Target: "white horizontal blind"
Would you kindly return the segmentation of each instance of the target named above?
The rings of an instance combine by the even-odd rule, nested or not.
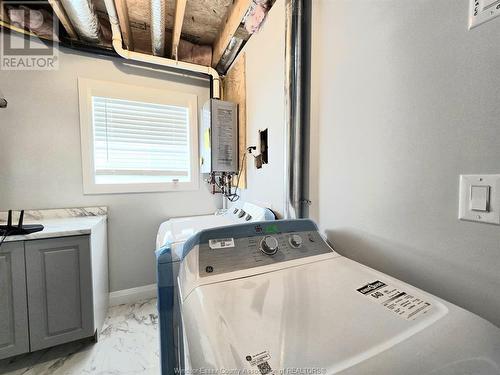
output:
[[[166,182],[174,180],[189,181],[190,175],[189,124],[189,109],[185,107],[92,96],[93,112],[94,152],[95,183],[137,183]]]

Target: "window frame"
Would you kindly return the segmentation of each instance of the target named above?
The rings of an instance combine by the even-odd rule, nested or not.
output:
[[[95,80],[84,78],[78,78],[80,122],[82,166],[83,188],[84,195],[101,194],[136,193],[182,191],[190,191],[199,189],[198,140],[198,95],[181,92],[176,92],[155,87],[147,87],[108,81]],[[92,96],[107,97],[117,99],[187,107],[189,112],[189,121],[188,136],[190,161],[190,181],[141,183],[107,184],[95,184],[93,111]]]

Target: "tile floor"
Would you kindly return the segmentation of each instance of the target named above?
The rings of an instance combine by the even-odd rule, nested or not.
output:
[[[86,341],[72,343],[9,359],[0,361],[0,374],[15,375],[77,375],[81,374],[100,375],[122,375],[133,374],[160,375],[158,329],[158,316],[155,299],[140,303],[110,307],[98,344]]]

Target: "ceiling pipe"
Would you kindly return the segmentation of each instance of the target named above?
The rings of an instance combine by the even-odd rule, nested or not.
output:
[[[113,48],[100,45],[91,44],[77,40],[62,37],[59,43],[60,46],[73,50],[95,54],[103,56],[116,57],[120,57],[114,50]]]
[[[216,70],[211,67],[198,65],[180,61],[157,56],[153,56],[124,49],[115,6],[113,0],[104,0],[106,8],[108,13],[112,31],[112,45],[116,52],[123,58],[146,63],[183,70],[195,73],[199,73],[209,75],[212,79],[212,97],[217,98],[221,98],[221,82],[220,77]]]
[[[285,188],[284,217],[289,219],[307,217],[310,201],[308,197],[309,141],[310,115],[310,48],[311,4],[310,0],[286,0],[285,88]]]
[[[66,13],[76,31],[76,32],[81,39],[87,42],[94,43],[100,43],[102,39],[98,17],[93,4],[90,0],[62,0],[61,2]]]
[[[155,56],[165,56],[165,0],[151,0],[151,33],[152,51]]]
[[[63,37],[61,37],[58,42],[60,46],[71,49],[105,56],[120,57],[114,50],[114,49],[81,41]],[[19,28],[4,22],[0,20],[0,26],[18,33],[21,34],[44,41],[47,43],[55,43],[56,41],[49,39],[44,36],[40,36],[30,31]],[[0,109],[2,103],[0,98]]]

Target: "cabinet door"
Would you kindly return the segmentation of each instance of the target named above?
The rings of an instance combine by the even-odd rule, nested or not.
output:
[[[27,283],[30,330],[30,341],[31,351],[37,350],[94,335],[92,296],[91,257],[90,252],[90,236],[76,236],[42,240],[34,240],[25,242]]]
[[[28,325],[26,293],[25,267],[24,258],[24,242],[6,242],[0,248],[0,359],[24,353],[29,351]]]

